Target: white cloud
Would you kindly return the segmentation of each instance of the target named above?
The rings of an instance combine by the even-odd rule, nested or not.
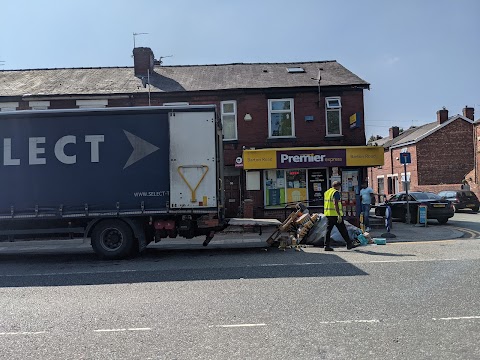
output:
[[[400,61],[400,58],[396,56],[387,56],[385,61],[387,65],[392,66],[396,63]]]

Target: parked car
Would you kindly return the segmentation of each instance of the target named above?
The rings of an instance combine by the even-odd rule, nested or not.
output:
[[[438,195],[450,201],[453,205],[455,211],[462,209],[470,209],[474,211],[474,212],[478,212],[480,207],[480,202],[476,195],[472,191],[468,190],[447,190],[445,191],[441,191]]]
[[[454,209],[451,202],[438,196],[437,194],[429,192],[409,192],[408,196],[411,220],[411,222],[417,223],[418,206],[423,205],[427,206],[427,219],[436,219],[441,224],[447,223],[448,219],[454,216]],[[402,192],[391,196],[387,201],[378,205],[375,209],[375,215],[380,216],[385,216],[386,206],[390,206],[392,214],[392,218],[398,218],[405,222],[407,211],[407,197],[406,193]]]

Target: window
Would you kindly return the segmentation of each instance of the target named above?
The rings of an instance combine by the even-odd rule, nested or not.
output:
[[[291,68],[287,68],[287,72],[290,73],[303,73],[306,71],[301,67],[289,67]]]
[[[378,179],[377,177],[377,186],[378,188],[377,193],[380,194],[384,194],[384,179],[383,177],[379,177]]]
[[[293,99],[271,99],[268,101],[269,107],[269,138],[290,137],[295,137],[294,126],[294,108]]]
[[[169,103],[164,103],[163,106],[187,106],[190,104],[187,102],[173,102]]]
[[[341,118],[341,102],[340,97],[325,98],[326,104],[326,136],[335,136],[342,135]]]
[[[80,108],[105,108],[108,104],[108,100],[104,100],[100,99],[98,100],[78,100],[76,101],[76,105]]]
[[[264,173],[265,197],[265,207],[284,207],[286,203],[295,203],[307,200],[307,180],[306,182],[307,174],[306,169],[291,169],[287,170],[265,170]]]
[[[398,175],[396,174],[394,175],[388,175],[388,194],[394,194],[398,192]]]
[[[236,101],[222,101],[221,104],[221,116],[223,132],[223,140],[237,140],[237,116]]]
[[[48,109],[50,105],[50,101],[29,101],[29,107],[33,110],[46,110]]]
[[[0,111],[16,111],[16,110],[19,105],[19,103],[17,102],[7,102],[3,103],[0,103]]]

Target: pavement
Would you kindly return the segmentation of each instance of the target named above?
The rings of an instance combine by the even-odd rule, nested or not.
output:
[[[267,247],[266,241],[276,230],[278,226],[267,226],[258,226],[253,229],[246,231],[240,226],[231,226],[221,232],[215,234],[208,247],[203,247],[204,236],[191,239],[187,239],[179,237],[173,239],[167,238],[158,243],[151,243],[148,248],[212,248]],[[390,233],[396,236],[393,238],[388,238],[386,243],[403,242],[419,242],[456,239],[464,237],[465,233],[448,224],[444,225],[437,224],[435,220],[426,225],[421,227],[411,224],[407,224],[399,222],[393,222]],[[46,240],[48,239],[8,242],[0,242],[0,252],[5,251],[13,251],[16,249],[27,251],[44,250],[53,250],[61,248],[90,248],[90,239],[77,238],[64,240],[60,239]],[[373,229],[369,232],[372,238],[381,237],[385,237],[386,229],[379,226],[378,221]]]

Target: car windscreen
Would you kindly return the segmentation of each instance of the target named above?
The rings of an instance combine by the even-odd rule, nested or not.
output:
[[[441,197],[433,193],[412,193],[411,195],[417,200],[440,200],[441,198]]]

